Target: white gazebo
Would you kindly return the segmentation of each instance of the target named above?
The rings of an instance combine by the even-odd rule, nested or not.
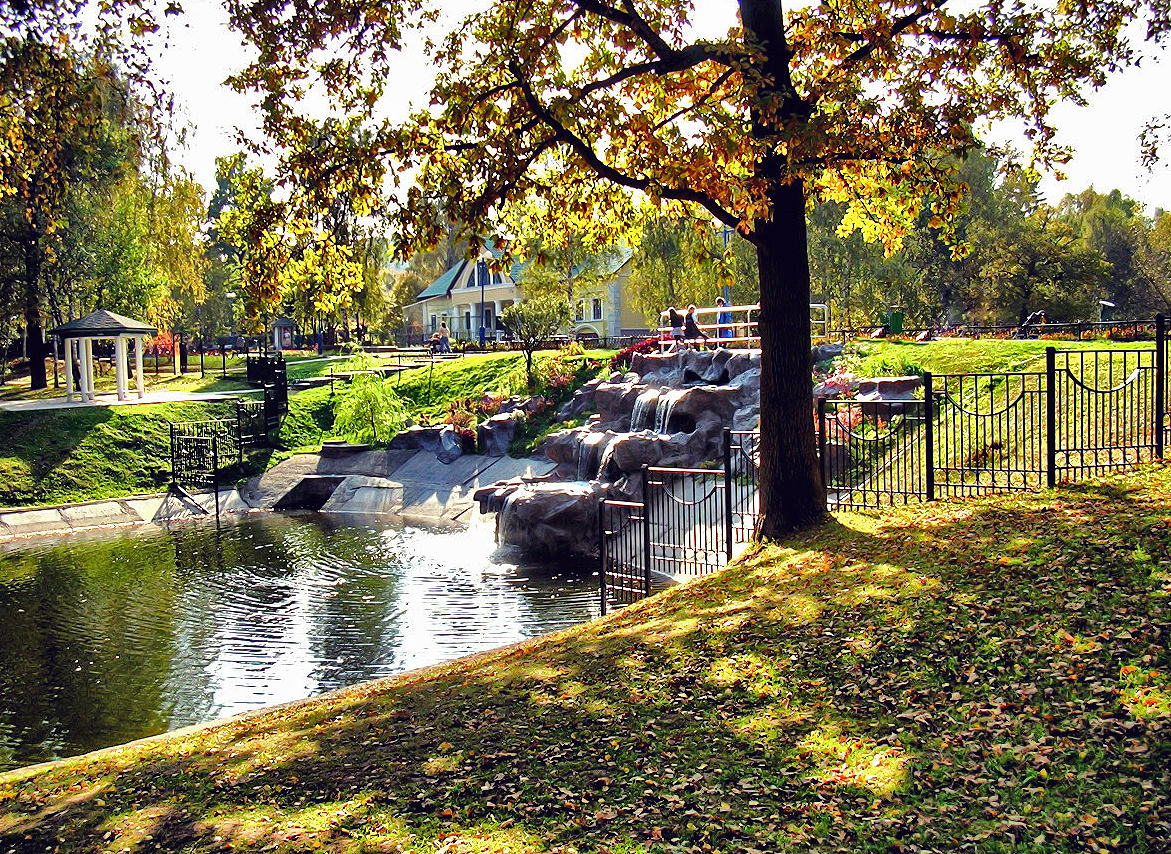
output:
[[[145,337],[158,335],[156,327],[100,308],[86,316],[61,325],[49,331],[62,339],[66,368],[66,401],[72,401],[76,398],[90,403],[95,397],[94,382],[95,375],[93,351],[93,339],[110,339],[114,341],[114,361],[118,400],[127,400],[129,392],[128,341],[134,340],[136,392],[141,399],[145,394],[143,379],[143,342]],[[75,364],[79,381],[75,382]]]

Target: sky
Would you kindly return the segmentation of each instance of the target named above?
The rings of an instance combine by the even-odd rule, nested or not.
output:
[[[1060,181],[1048,176],[1041,188],[1051,202],[1091,186],[1103,193],[1115,188],[1143,203],[1150,213],[1157,207],[1171,208],[1171,161],[1148,172],[1140,162],[1139,135],[1145,122],[1166,103],[1165,95],[1171,87],[1171,55],[1164,59],[1149,57],[1141,67],[1116,75],[1100,90],[1091,93],[1088,107],[1058,104],[1052,114],[1062,142],[1075,147],[1074,160],[1066,166],[1067,180]],[[239,36],[229,30],[218,0],[186,0],[186,14],[168,19],[170,47],[157,61],[157,69],[171,82],[180,115],[190,125],[187,148],[176,152],[177,158],[206,188],[214,187],[215,158],[239,150],[235,134],[258,135],[258,124],[250,100],[222,85],[223,79],[246,63],[248,55]],[[411,98],[421,99],[432,74],[420,50],[405,50],[397,59],[404,84],[394,91],[395,102],[386,106],[391,115],[406,111]],[[697,0],[693,24],[699,32],[725,32],[735,18],[736,0]],[[449,0],[444,4],[449,18],[460,17],[483,0]],[[998,140],[1020,140],[1014,128],[1002,125],[991,132]]]

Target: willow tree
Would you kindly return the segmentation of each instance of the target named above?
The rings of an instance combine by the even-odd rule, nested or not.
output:
[[[432,204],[442,199],[450,218],[484,235],[510,200],[579,186],[586,193],[641,194],[670,214],[699,211],[747,237],[756,246],[760,280],[762,359],[760,534],[770,538],[811,523],[824,514],[824,492],[816,462],[809,361],[809,278],[804,214],[813,196],[846,203],[845,225],[893,247],[928,198],[935,207],[934,225],[944,229],[964,190],[953,174],[954,157],[978,143],[975,128],[982,119],[1022,119],[1038,165],[1058,164],[1063,157],[1047,117],[1051,105],[1101,83],[1109,71],[1133,58],[1122,27],[1139,13],[1138,0],[1031,0],[952,3],[947,0],[827,0],[783,13],[780,0],[739,0],[740,23],[725,34],[701,37],[691,32],[689,0],[497,0],[437,41],[428,33],[442,4],[419,0],[288,4],[279,0],[232,0],[233,23],[259,47],[258,60],[235,82],[262,91],[266,128],[276,142],[293,150],[299,176],[316,175],[315,193],[361,168],[370,177],[369,158],[412,180],[388,190],[388,204],[405,254],[436,239]],[[401,21],[421,22],[435,75],[429,106],[401,123],[381,119],[383,96],[400,78],[387,49],[401,43]],[[297,116],[296,101],[316,84],[333,95],[336,108],[363,119],[370,132],[357,149],[321,148]],[[582,226],[579,209],[569,204],[560,208],[566,232]]]

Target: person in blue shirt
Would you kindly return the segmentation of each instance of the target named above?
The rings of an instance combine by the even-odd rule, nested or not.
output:
[[[720,311],[717,315],[717,322],[719,326],[717,334],[717,338],[732,338],[733,336],[731,312],[725,311]],[[726,304],[722,296],[717,298],[716,303],[716,308],[723,308]]]

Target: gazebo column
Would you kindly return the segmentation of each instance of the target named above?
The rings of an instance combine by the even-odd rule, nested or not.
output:
[[[64,347],[66,386],[66,402],[73,402],[75,392],[74,383],[74,373],[73,369],[75,354],[75,343],[73,339],[63,338]]]
[[[82,401],[91,402],[95,396],[93,355],[91,338],[87,337],[81,340],[82,346],[81,370],[82,376]]]
[[[127,354],[125,349],[126,339],[121,333],[114,341],[115,368],[117,396],[120,401],[126,400],[128,388],[127,377]]]
[[[137,335],[134,337],[135,343],[135,373],[137,394],[140,399],[144,397],[143,364],[143,351],[144,335]]]

